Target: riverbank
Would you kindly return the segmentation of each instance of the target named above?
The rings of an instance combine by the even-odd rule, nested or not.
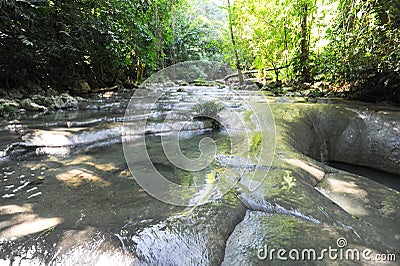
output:
[[[34,93],[30,95],[23,91],[23,93],[17,90],[12,93],[2,93],[0,99],[0,116],[8,120],[17,118],[27,112],[43,113],[50,111],[73,109],[78,109],[86,103],[94,99],[103,98],[103,99],[113,97],[113,95],[132,94],[136,87],[132,86],[122,87],[124,86],[114,86],[112,87],[102,88],[91,90],[81,89],[71,93],[63,93],[53,90],[49,90],[46,92],[40,90],[39,93]]]
[[[38,86],[31,84],[33,94],[28,94],[26,90],[13,90],[12,93],[5,91],[0,91],[0,117],[7,119],[12,119],[16,118],[27,111],[44,112],[51,110],[73,109],[89,99],[104,95],[109,98],[114,92],[120,93],[125,93],[128,91],[132,94],[138,86],[126,83],[127,84],[103,88],[91,89],[87,82],[80,81],[72,91],[63,93],[50,89],[46,91]],[[200,87],[217,85],[220,89],[228,86],[236,90],[260,91],[267,97],[272,97],[276,98],[275,102],[310,102],[310,103],[334,101],[339,99],[357,101],[358,99],[363,100],[367,103],[371,101],[371,98],[366,98],[359,93],[355,94],[342,88],[333,88],[328,83],[322,82],[299,84],[286,84],[279,82],[272,82],[262,85],[251,82],[247,82],[243,85],[232,83],[228,84],[195,80],[191,83],[183,82],[179,84],[171,83],[171,86],[181,85],[183,91],[186,86],[192,85]],[[392,101],[386,98],[376,98],[376,103],[391,106],[398,106],[395,100]]]

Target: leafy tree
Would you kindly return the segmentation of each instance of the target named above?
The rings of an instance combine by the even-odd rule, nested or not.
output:
[[[237,43],[237,49],[243,65],[247,68],[253,68],[261,70],[267,68],[271,68],[275,69],[275,74],[277,80],[279,77],[279,68],[287,65],[293,62],[294,67],[291,74],[294,79],[293,71],[301,73],[300,74],[306,82],[310,79],[308,71],[311,25],[310,21],[315,9],[315,1],[310,1],[266,0],[268,1],[254,0],[247,1],[241,0],[236,0],[232,6],[231,14],[233,18],[235,31],[239,37]],[[229,52],[233,47],[226,41],[226,58],[229,62],[232,57]]]
[[[341,0],[339,3],[339,13],[330,33],[330,45],[325,51],[323,65],[331,69],[329,79],[335,82],[346,86],[352,88],[353,96],[357,98],[375,101],[380,98],[384,98],[396,101],[400,101],[400,79],[399,75],[400,63],[399,64],[400,46],[400,7],[392,5],[390,1],[376,1],[370,0],[366,1],[346,0]]]
[[[129,0],[0,0],[0,86],[10,92],[14,89],[31,93],[41,89],[53,88],[61,90],[72,90],[79,80],[85,80],[93,87],[107,86],[120,82],[137,82],[161,68],[183,61],[203,59],[214,60],[224,60],[240,69],[273,69],[275,78],[305,82],[325,80],[352,91],[354,97],[370,100],[385,98],[400,101],[400,32],[400,7],[387,0],[294,0],[219,0]],[[291,67],[283,70],[279,68],[287,65]]]
[[[221,61],[222,57],[221,45],[222,33],[221,29],[224,27],[226,18],[223,10],[216,1],[208,0],[196,0],[180,4],[179,9],[175,11],[174,17],[173,34],[173,41],[171,49],[173,52],[170,56],[171,60],[171,64],[178,62],[194,60],[204,60]]]
[[[64,90],[76,86],[76,81],[82,79],[86,80],[94,87],[114,84],[120,80],[128,80],[137,81],[168,64],[169,49],[173,40],[172,15],[175,6],[179,7],[184,1],[159,0],[155,1],[143,0],[126,1],[122,0],[26,0],[22,1],[12,0],[0,0],[0,52],[2,56],[0,63],[0,86],[8,89],[17,88],[25,88],[31,90],[35,87],[51,87]]]
[[[235,33],[233,29],[234,20],[232,12],[232,7],[230,1],[231,0],[227,0],[228,18],[229,21],[228,22],[229,31],[231,39],[232,46],[235,57],[237,72],[238,70],[239,83],[242,84],[244,83],[244,80],[242,72],[242,68],[239,56],[237,49]]]

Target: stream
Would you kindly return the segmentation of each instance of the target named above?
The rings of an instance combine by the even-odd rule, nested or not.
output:
[[[140,115],[124,116],[126,107],[133,92],[123,91],[91,98],[81,104],[77,110],[65,110],[43,114],[24,114],[20,119],[8,122],[3,121],[0,142],[2,153],[0,161],[1,176],[0,199],[0,237],[1,245],[0,256],[7,261],[16,263],[23,262],[30,264],[46,262],[75,265],[82,262],[82,254],[85,254],[85,260],[91,263],[105,258],[110,261],[130,264],[136,256],[144,260],[149,256],[146,252],[154,243],[147,243],[145,238],[140,246],[138,240],[132,243],[134,237],[143,239],[143,232],[185,212],[185,208],[164,203],[150,196],[136,183],[127,166],[121,144],[121,137],[124,120],[138,121],[144,118]],[[168,92],[164,98],[160,99],[148,115],[150,121],[145,136],[147,150],[156,169],[171,181],[179,184],[200,186],[207,183],[210,175],[216,168],[221,169],[221,165],[212,165],[194,173],[182,170],[169,163],[163,152],[161,141],[168,142],[171,134],[179,132],[180,148],[186,156],[195,158],[200,154],[199,147],[200,140],[206,137],[212,138],[217,144],[217,154],[229,154],[231,147],[230,139],[226,131],[215,131],[202,121],[187,121],[192,108],[199,100],[207,98],[211,100],[229,97],[231,91],[214,87],[185,87],[185,92],[178,91],[178,88],[168,88]],[[232,232],[235,225],[234,221],[225,221],[220,224]],[[188,236],[190,241],[202,242],[202,238],[192,233]],[[176,109],[171,113],[172,105],[179,103],[183,106]],[[131,154],[140,160],[143,154]],[[143,108],[143,104],[136,102],[137,108]],[[156,232],[148,232],[149,236],[157,236]],[[126,253],[127,249],[134,252],[135,256]],[[133,136],[143,134],[143,132],[133,132]],[[130,144],[134,146],[137,141],[133,138]],[[236,199],[236,203],[228,202],[227,205],[239,204]],[[205,208],[203,215],[211,211]],[[179,131],[183,123],[187,125]],[[194,254],[196,258],[204,254]],[[166,116],[170,119],[164,122]],[[240,212],[235,216],[241,216]]]
[[[170,181],[182,185],[191,185],[197,189],[187,192],[185,202],[205,196],[204,188],[211,188],[207,193],[208,200],[199,206],[176,206],[159,201],[147,193],[134,179],[125,160],[122,137],[124,122],[135,123],[144,119],[143,114],[132,112],[127,117],[125,112],[132,94],[130,91],[111,92],[95,96],[80,104],[78,109],[57,111],[41,114],[25,113],[19,120],[1,122],[0,139],[1,156],[0,161],[0,262],[18,265],[66,265],[110,263],[114,265],[162,265],[202,265],[254,263],[257,259],[254,250],[248,259],[245,255],[266,241],[263,231],[271,233],[271,237],[277,237],[275,243],[286,244],[291,235],[285,226],[311,232],[332,226],[351,239],[364,232],[364,226],[341,211],[317,190],[313,188],[315,182],[310,179],[293,178],[295,171],[282,163],[264,164],[253,166],[263,173],[272,173],[255,194],[246,193],[246,183],[242,179],[237,187],[221,194],[222,187],[215,188],[213,179],[222,171],[228,170],[241,176],[248,174],[249,163],[242,169],[240,160],[231,159],[241,152],[240,141],[232,143],[232,132],[240,138],[243,133],[239,127],[228,129],[214,130],[207,121],[193,120],[193,107],[200,101],[221,101],[226,109],[239,113],[246,119],[247,101],[265,105],[266,98],[257,92],[247,91],[238,96],[229,89],[216,86],[167,87],[168,92],[152,107],[146,116],[149,120],[146,132],[129,132],[129,145],[135,147],[144,138],[149,156],[156,169]],[[197,171],[182,170],[170,163],[163,151],[163,143],[172,142],[177,133],[182,153],[193,160],[201,155],[199,144],[203,138],[212,138],[216,144],[216,161]],[[328,238],[312,240],[312,246],[327,245],[339,235],[333,234]],[[370,232],[361,237],[360,243],[371,244],[380,233]],[[277,156],[283,160],[291,157],[292,152],[278,145]],[[130,160],[136,163],[144,159],[142,153],[130,153]],[[293,238],[292,244],[296,246],[311,240],[307,238]],[[381,246],[380,252],[389,250],[390,243],[398,243],[399,238]],[[398,220],[393,226],[390,234],[399,236]],[[308,105],[294,103],[283,99],[281,105]],[[315,168],[333,173],[322,164]],[[146,107],[139,101],[133,104],[139,109]],[[310,206],[330,206],[322,208],[312,211]],[[238,182],[236,174],[231,174],[232,182]],[[294,203],[289,199],[298,196],[299,200]],[[229,113],[220,119],[229,121]],[[395,207],[399,194],[393,203]]]

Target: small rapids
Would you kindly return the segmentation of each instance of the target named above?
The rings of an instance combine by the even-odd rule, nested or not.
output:
[[[17,157],[27,154],[46,155],[64,155],[75,150],[113,144],[121,142],[121,134],[126,134],[133,137],[144,134],[166,134],[178,131],[202,131],[211,129],[211,124],[207,121],[191,120],[190,110],[197,102],[179,102],[187,99],[182,96],[170,97],[169,93],[166,97],[171,98],[161,99],[161,103],[155,104],[152,108],[150,113],[142,115],[128,114],[124,116],[127,103],[129,99],[129,94],[125,92],[120,96],[113,98],[122,102],[109,102],[112,100],[94,100],[82,103],[78,110],[64,110],[33,116],[25,115],[18,120],[7,122],[0,130],[1,134],[0,141],[0,157],[12,156]],[[123,122],[139,123],[144,120],[149,121],[145,132],[140,130],[127,132],[122,132]],[[138,102],[134,105],[138,108],[146,108]]]

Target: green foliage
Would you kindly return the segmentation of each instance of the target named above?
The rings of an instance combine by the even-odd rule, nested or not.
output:
[[[258,152],[261,146],[262,142],[262,134],[260,132],[256,132],[252,138],[251,141],[250,148],[250,152],[253,153]]]
[[[378,1],[374,0],[240,0],[230,1],[230,19],[236,43],[232,43],[226,8],[221,7],[227,1],[201,0],[81,0],[0,0],[0,87],[8,90],[23,89],[30,94],[38,87],[73,91],[77,80],[86,80],[92,88],[112,85],[121,81],[137,82],[162,68],[179,62],[191,60],[223,60],[242,69],[264,69],[290,65],[289,68],[267,72],[272,78],[301,82],[326,81],[351,89],[353,97],[369,100],[388,99],[400,102],[400,7],[387,0]],[[186,75],[190,78],[192,70],[188,69]]]
[[[19,113],[19,112],[18,108],[15,107],[10,105],[4,104],[0,104],[0,117],[15,118]]]
[[[338,86],[345,85],[352,88],[353,97],[366,100],[388,99],[400,102],[400,7],[386,0],[381,1],[371,0],[364,1],[356,0],[298,0],[294,1],[280,0],[236,0],[231,8],[231,13],[235,35],[237,36],[236,47],[232,47],[227,28],[224,40],[224,59],[232,65],[236,65],[234,50],[238,52],[243,69],[258,69],[273,68],[290,64],[290,68],[271,74],[289,80],[300,82],[327,81]]]
[[[400,66],[400,19],[400,7],[391,4],[390,1],[376,1],[370,0],[366,1],[342,0],[339,3],[339,14],[329,35],[331,42],[329,46],[324,52],[321,61],[321,70],[326,72],[326,78],[341,84],[348,83],[354,90],[354,96],[366,100],[371,100],[375,101],[380,98],[384,98],[400,102],[400,78],[399,74]]]
[[[192,111],[196,113],[200,116],[211,117],[216,117],[218,113],[222,111],[223,110],[223,106],[220,102],[214,101],[206,101],[208,102],[199,103],[195,105],[192,109]]]
[[[50,87],[63,90],[67,89],[72,90],[76,84],[76,80],[84,79],[93,87],[109,86],[120,80],[137,81],[170,64],[185,60],[205,58],[213,58],[218,51],[218,34],[213,33],[217,25],[200,14],[192,21],[193,10],[188,10],[187,0],[158,0],[154,1],[142,0],[85,0],[81,1],[71,0],[0,0],[0,74],[0,87],[9,89],[20,88],[30,89],[29,83],[45,88]],[[198,10],[205,0],[198,0]]]
[[[323,97],[325,94],[326,93],[318,89],[314,89],[312,90],[311,90],[307,96],[308,97],[312,98]]]
[[[274,77],[279,74],[286,79],[292,79],[296,77],[296,74],[301,72],[302,65],[309,64],[309,58],[301,58],[302,52],[300,49],[303,38],[306,45],[304,48],[307,54],[312,47],[311,42],[316,42],[316,38],[312,37],[312,29],[322,27],[322,23],[313,23],[313,20],[316,15],[316,5],[322,5],[324,1],[307,1],[303,0],[294,1],[282,0],[278,1],[272,0],[236,0],[232,8],[232,11],[235,33],[238,37],[237,48],[244,68],[251,68],[261,70],[267,68],[275,68],[291,64],[292,68],[285,69],[280,72],[272,73]],[[233,65],[234,58],[233,53],[233,49],[227,37],[225,37],[224,48],[225,59]],[[308,23],[303,33],[300,21],[305,16],[307,19]],[[303,8],[305,4],[308,8],[306,14]],[[321,15],[322,19],[325,15]],[[228,36],[227,32],[224,36]]]
[[[173,29],[173,42],[171,45],[171,59],[174,63],[178,62],[200,60],[221,61],[222,57],[222,53],[221,49],[222,43],[221,38],[222,34],[221,30],[224,26],[226,18],[224,13],[220,6],[215,1],[207,0],[196,0],[188,2],[186,5],[181,6],[179,11],[175,13]]]

